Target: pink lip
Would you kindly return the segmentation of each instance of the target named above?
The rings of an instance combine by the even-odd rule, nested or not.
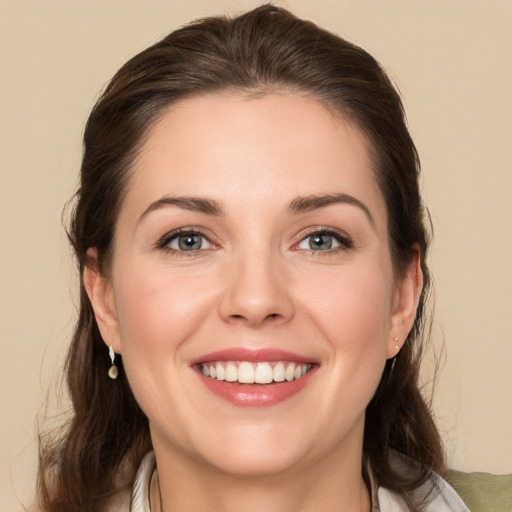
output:
[[[220,381],[204,376],[200,372],[196,372],[198,376],[208,389],[217,396],[239,407],[261,407],[272,406],[284,401],[298,393],[308,384],[318,368],[316,365],[304,376],[299,379],[289,382],[275,383],[263,385],[261,384],[243,384],[236,382],[232,383],[224,381]]]
[[[282,350],[266,349],[254,350],[239,348],[234,348],[210,353],[196,359],[190,363],[201,382],[216,396],[240,407],[261,407],[272,406],[284,401],[298,393],[308,385],[318,368],[318,364],[306,357]],[[199,371],[198,364],[214,361],[240,361],[259,362],[286,361],[304,364],[314,364],[313,368],[305,375],[299,379],[288,382],[265,384],[244,384],[221,381],[205,376]]]
[[[232,348],[209,353],[191,361],[190,365],[215,361],[238,361],[259,362],[286,361],[304,364],[315,363],[312,359],[287,351],[275,349],[263,349],[253,350],[238,347],[240,348]]]

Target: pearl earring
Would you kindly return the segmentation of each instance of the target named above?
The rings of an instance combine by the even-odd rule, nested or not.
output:
[[[396,337],[395,336],[394,340],[396,344],[395,347],[396,350],[398,351],[400,347],[399,346],[397,342],[398,342],[398,338]]]
[[[108,371],[108,376],[113,380],[117,379],[118,375],[118,369],[116,365],[115,364],[115,355],[112,344],[109,348],[109,354],[111,361],[111,365]]]

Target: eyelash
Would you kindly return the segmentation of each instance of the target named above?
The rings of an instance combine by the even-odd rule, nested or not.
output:
[[[189,227],[185,227],[173,231],[164,235],[157,243],[155,248],[158,250],[163,250],[168,253],[172,253],[177,256],[190,257],[196,256],[206,249],[188,251],[176,249],[169,247],[169,244],[174,240],[181,236],[186,235],[199,236],[205,239],[210,244],[214,247],[216,247],[206,234],[196,228]]]
[[[343,232],[334,228],[326,227],[315,227],[310,230],[293,246],[294,250],[305,250],[312,254],[319,255],[323,253],[330,254],[351,249],[354,245],[350,236]],[[173,231],[164,235],[157,243],[155,249],[162,250],[179,256],[190,257],[195,256],[206,249],[193,250],[188,251],[171,248],[169,244],[180,236],[187,235],[191,235],[203,237],[208,243],[215,247],[206,234],[196,228],[188,227],[184,227]],[[332,236],[341,246],[324,250],[301,249],[297,246],[314,235],[325,235]]]
[[[299,251],[298,246],[300,244],[310,237],[317,235],[325,235],[332,236],[341,246],[331,249],[323,250],[302,249],[316,255],[329,254],[335,253],[341,251],[345,251],[353,248],[354,244],[352,238],[344,232],[334,228],[328,227],[314,227],[303,235],[298,243],[294,245]]]

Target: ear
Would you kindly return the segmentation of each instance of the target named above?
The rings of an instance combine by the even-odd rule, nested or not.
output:
[[[412,327],[415,319],[419,300],[423,287],[423,274],[421,268],[419,247],[416,244],[412,249],[414,254],[404,276],[397,281],[392,314],[391,318],[390,337],[388,343],[387,358],[395,357],[400,350]]]
[[[109,347],[112,345],[115,352],[120,354],[121,350],[119,331],[119,327],[112,286],[109,280],[102,276],[100,272],[98,263],[97,252],[95,248],[89,248],[87,252],[87,258],[88,260],[83,272],[83,280],[86,291],[92,306],[97,324],[104,342]]]

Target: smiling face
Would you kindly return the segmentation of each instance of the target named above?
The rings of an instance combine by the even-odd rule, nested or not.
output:
[[[410,329],[421,284],[416,263],[400,282],[395,278],[389,253],[386,204],[373,175],[365,138],[354,125],[334,115],[315,99],[284,92],[251,99],[238,95],[214,95],[178,101],[153,127],[134,166],[117,224],[111,272],[107,280],[87,268],[84,278],[104,340],[123,356],[123,364],[135,397],[148,417],[157,457],[186,461],[236,474],[266,474],[342,460],[360,461],[365,408],[378,385],[386,359],[397,354],[395,337],[402,341]]]

